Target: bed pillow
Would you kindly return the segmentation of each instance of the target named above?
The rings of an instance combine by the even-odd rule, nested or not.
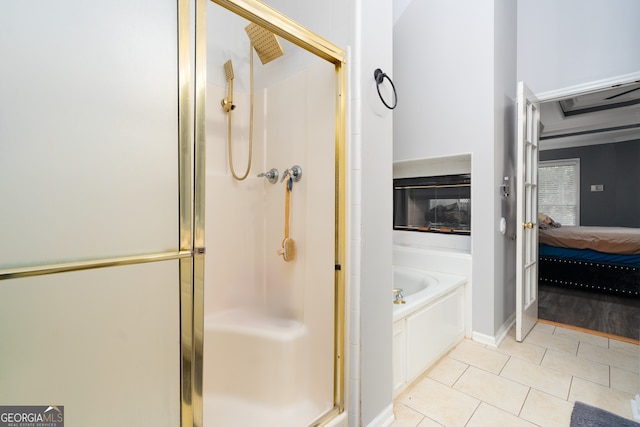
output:
[[[538,213],[538,226],[540,229],[557,228],[561,226],[561,224],[555,221],[550,217],[542,213]]]

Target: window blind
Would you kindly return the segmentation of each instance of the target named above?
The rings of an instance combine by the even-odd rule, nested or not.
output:
[[[538,179],[538,192],[539,196],[538,205],[539,212],[549,216],[555,221],[563,225],[579,225],[579,179],[580,175],[579,170],[579,159],[563,159],[565,160],[543,161],[539,162]]]

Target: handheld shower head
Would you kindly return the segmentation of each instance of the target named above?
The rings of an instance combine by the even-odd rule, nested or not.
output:
[[[221,101],[222,108],[227,113],[236,108],[233,102],[233,84],[234,74],[233,70],[232,61],[228,60],[224,65],[225,75],[228,85],[228,96]]]
[[[234,74],[233,69],[232,62],[233,61],[229,60],[224,64],[225,76],[227,81],[233,80],[234,78]]]

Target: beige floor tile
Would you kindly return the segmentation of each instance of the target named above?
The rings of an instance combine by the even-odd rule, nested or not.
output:
[[[553,369],[594,382],[605,386],[609,386],[609,365],[607,365],[582,358],[566,353],[553,350],[548,350],[545,355],[541,365],[545,367]]]
[[[468,394],[489,404],[513,414],[517,416],[520,411],[529,391],[529,387],[523,385],[472,366],[468,368],[455,384],[453,388]]]
[[[575,355],[579,344],[578,340],[571,337],[567,337],[534,331],[531,331],[523,342],[547,348],[566,352]]]
[[[609,339],[609,348],[612,349],[623,352],[636,357],[640,359],[640,346],[638,345],[625,342],[612,339]]]
[[[450,388],[430,378],[425,378],[413,386],[410,392],[402,395],[400,402],[428,417],[432,420],[448,427],[464,426],[471,417],[480,402],[476,399],[466,394]]]
[[[625,370],[637,373],[640,371],[640,360],[638,357],[623,349],[613,348],[604,348],[585,343],[581,343],[577,353],[578,357],[605,364]]]
[[[434,379],[448,386],[452,386],[469,366],[469,365],[448,357],[444,357],[427,373],[427,377]]]
[[[615,367],[611,367],[610,372],[611,380],[610,387],[617,390],[632,394],[633,395],[640,393],[640,374],[620,369]]]
[[[469,421],[466,425],[466,427],[494,427],[498,426],[521,427],[535,427],[535,425],[523,419],[517,417],[507,412],[486,403],[482,402]]]
[[[572,402],[579,401],[597,407],[601,408],[627,418],[632,417],[629,401],[634,397],[632,395],[618,390],[613,389],[575,377],[572,382],[568,400]]]
[[[515,358],[511,358],[507,363],[500,375],[501,376],[563,399],[566,399],[568,394],[571,383],[571,375]]]
[[[554,335],[569,337],[579,341],[588,343],[594,345],[607,348],[609,342],[608,338],[593,334],[583,332],[561,327],[555,327]]]
[[[393,410],[394,411],[395,421],[390,425],[393,427],[416,427],[423,420],[424,416],[418,412],[399,402],[395,402]]]
[[[522,359],[531,363],[540,364],[546,350],[544,347],[523,342],[517,342],[513,336],[507,336],[496,350],[498,352]]]
[[[485,370],[497,374],[500,372],[509,358],[510,357],[491,349],[488,349],[481,345],[468,340],[463,341],[447,355],[451,358],[459,361]]]
[[[569,426],[573,404],[565,400],[542,392],[535,389],[531,389],[520,414],[520,417],[540,426],[545,427],[564,427]]]
[[[640,346],[546,324],[538,323],[523,343],[516,343],[513,327],[499,348],[493,349],[469,340],[463,341],[425,375],[396,399],[394,405],[396,420],[391,427],[519,426],[567,427],[574,402],[580,401],[631,419],[630,401],[640,388]]]
[[[427,417],[425,417],[422,421],[417,427],[443,427],[443,425],[434,421]]]
[[[556,328],[555,326],[548,324],[539,322],[533,327],[532,331],[535,331],[549,334],[553,334]]]

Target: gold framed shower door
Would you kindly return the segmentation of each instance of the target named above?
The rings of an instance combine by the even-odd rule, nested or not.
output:
[[[335,65],[336,82],[335,105],[335,224],[334,252],[335,260],[334,288],[335,293],[334,314],[334,407],[309,425],[322,426],[344,411],[345,401],[344,384],[345,334],[346,219],[346,51],[342,49],[270,7],[256,0],[210,0],[226,9],[266,29],[301,48]],[[196,0],[196,53],[195,145],[195,178],[196,182],[195,209],[195,248],[204,246],[204,184],[206,176],[205,162],[204,127],[205,118],[204,105],[204,91],[206,84],[206,36],[204,0]],[[204,317],[204,261],[199,254],[194,259],[194,335],[193,339],[194,383],[191,411],[194,426],[202,426],[203,400],[202,382]]]

